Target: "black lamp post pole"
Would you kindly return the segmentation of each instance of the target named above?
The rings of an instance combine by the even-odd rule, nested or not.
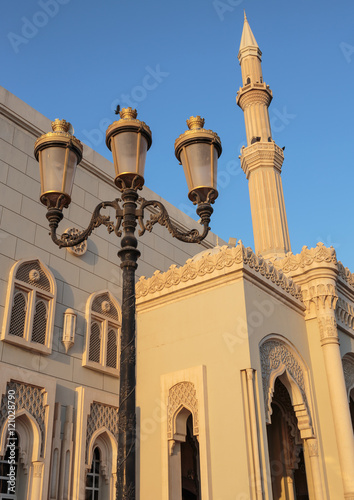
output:
[[[135,317],[136,311],[135,286],[135,272],[140,253],[137,249],[137,240],[134,234],[136,226],[136,213],[138,194],[134,189],[125,189],[122,191],[123,213],[122,223],[123,229],[123,236],[121,242],[121,249],[118,253],[120,258],[123,277],[121,348],[120,361],[120,377],[118,435],[117,491],[117,500],[135,500],[135,494],[136,416],[136,329]]]

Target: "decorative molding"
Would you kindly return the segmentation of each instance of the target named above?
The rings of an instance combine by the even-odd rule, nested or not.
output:
[[[318,456],[319,454],[318,443],[317,439],[308,439],[307,441],[307,445],[310,458],[311,457]]]
[[[322,283],[315,285],[306,287],[305,285],[302,289],[302,297],[307,309],[309,309],[311,303],[314,303],[317,311],[335,311],[338,297],[335,285],[328,283]]]
[[[337,323],[334,315],[333,316],[328,314],[329,315],[322,315],[318,316],[318,321],[320,333],[320,337],[321,341],[331,341],[335,340],[335,343],[339,343],[338,342]]]
[[[73,255],[77,256],[81,256],[85,254],[87,250],[87,240],[84,240],[83,242],[79,244],[72,247],[67,247],[67,251]],[[64,233],[69,235],[70,236],[78,236],[78,234],[82,231],[76,228],[67,228],[64,232]]]
[[[272,99],[272,93],[265,83],[262,84],[258,84],[256,89],[256,84],[251,84],[244,87],[237,94],[237,103],[243,111],[248,107],[261,104],[268,107]]]
[[[342,360],[343,365],[343,369],[346,387],[346,388],[349,400],[351,390],[354,388],[354,355],[352,354],[348,354],[350,355],[345,355]]]
[[[177,411],[181,408],[184,407],[192,412],[193,416],[193,435],[199,435],[199,426],[198,403],[195,387],[193,383],[184,381],[177,384],[170,388],[168,398],[168,439],[173,441],[174,437],[173,421]]]
[[[275,168],[281,174],[281,169],[284,159],[284,154],[282,149],[273,142],[268,143],[264,142],[257,142],[247,147],[241,147],[241,169],[245,172],[247,179],[248,179],[252,171],[258,168]]]
[[[354,288],[354,273],[351,273],[351,272],[348,267],[344,267],[344,266],[341,261],[338,261],[338,266],[339,276],[351,286]]]
[[[41,433],[41,447],[40,454],[42,458],[45,447],[46,436],[45,421],[46,421],[45,414],[45,408],[44,399],[45,389],[39,387],[18,382],[12,380],[7,383],[6,393],[2,395],[0,415],[0,428],[1,430],[8,417],[7,404],[7,395],[9,390],[13,390],[15,395],[15,412],[18,413],[20,409],[24,409],[30,413],[37,423]]]
[[[214,272],[230,268],[234,265],[242,264],[261,274],[265,278],[269,280],[297,299],[301,300],[301,290],[299,286],[295,284],[292,278],[286,276],[281,269],[278,270],[270,261],[266,260],[261,256],[254,253],[250,247],[245,248],[240,239],[236,247],[223,246],[210,251],[204,251],[203,254],[187,260],[186,264],[180,268],[173,264],[167,272],[156,271],[151,278],[146,279],[143,275],[136,284],[136,295],[138,299],[154,293],[162,291],[181,284],[191,282],[198,277],[203,277]]]
[[[42,477],[43,467],[43,462],[34,462],[33,465],[33,476],[36,477],[40,478]]]
[[[338,298],[338,300],[336,310],[336,317],[337,321],[341,323],[347,327],[354,329],[354,307],[345,300],[341,298]]]
[[[92,402],[90,406],[90,412],[87,418],[86,446],[86,451],[85,462],[87,463],[89,443],[91,438],[95,431],[103,427],[107,428],[112,434],[118,443],[118,408],[100,403],[96,402]]]

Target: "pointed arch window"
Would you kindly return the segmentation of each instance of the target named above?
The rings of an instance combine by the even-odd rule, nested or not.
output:
[[[87,330],[85,351],[83,357],[83,366],[106,373],[118,376],[119,348],[119,343],[121,323],[121,311],[118,302],[109,291],[102,291],[93,294],[89,297],[86,308]]]
[[[46,354],[51,353],[56,293],[56,282],[50,270],[39,260],[21,260],[16,263],[10,271],[1,340]]]

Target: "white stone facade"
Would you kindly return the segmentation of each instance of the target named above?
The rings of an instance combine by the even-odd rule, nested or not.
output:
[[[1,205],[0,210],[0,321],[1,326],[0,359],[2,404],[6,405],[6,395],[15,382],[28,397],[16,402],[16,431],[19,435],[22,457],[21,493],[28,499],[85,498],[85,477],[95,444],[100,443],[105,498],[114,498],[117,447],[115,426],[104,422],[114,417],[109,415],[118,404],[119,344],[116,340],[117,355],[107,359],[109,333],[118,335],[120,320],[121,274],[118,255],[119,240],[101,227],[89,238],[86,252],[77,255],[56,247],[49,237],[45,209],[39,201],[40,188],[38,164],[33,155],[34,142],[38,136],[50,130],[50,120],[44,117],[4,89],[0,88]],[[113,184],[113,165],[85,146],[84,158],[77,171],[71,205],[62,224],[62,232],[67,228],[81,228],[89,222],[93,209],[101,200],[112,200],[119,195]],[[136,276],[151,276],[156,269],[167,270],[172,263],[180,264],[196,253],[215,244],[215,237],[212,233],[202,245],[188,245],[173,239],[165,229],[159,226],[151,233],[146,233],[139,243],[141,255]],[[94,320],[105,327],[105,337],[100,339],[101,359],[90,361],[90,326]],[[182,226],[197,227],[196,222],[166,202],[171,217]],[[3,406],[0,434],[2,456],[6,453],[7,416]],[[90,416],[95,410],[103,414],[100,426],[88,432]],[[43,395],[37,409],[32,411],[29,401],[34,391]],[[95,296],[106,298],[103,310],[91,311]],[[111,314],[104,316],[110,296],[118,312],[115,320]],[[144,187],[143,194],[146,198],[161,200],[159,196]],[[47,289],[41,287],[40,279],[48,281]],[[37,412],[43,414],[39,422]]]

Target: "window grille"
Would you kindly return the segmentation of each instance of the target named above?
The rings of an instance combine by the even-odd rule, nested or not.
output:
[[[32,342],[36,342],[43,345],[45,344],[46,329],[47,323],[47,306],[43,300],[37,301],[35,311],[33,323],[32,338],[31,337]]]
[[[113,329],[108,330],[107,343],[107,348],[106,363],[108,367],[117,368],[117,331]]]
[[[15,293],[11,315],[9,334],[17,336],[23,338],[24,334],[25,323],[27,307],[27,294],[21,291]]]
[[[100,453],[98,447],[96,447],[93,454],[93,459],[91,469],[87,473],[86,479],[85,496],[85,500],[99,500],[100,482]]]
[[[90,342],[89,353],[89,360],[95,362],[99,363],[100,361],[101,345],[101,329],[98,323],[94,322],[91,326]]]

